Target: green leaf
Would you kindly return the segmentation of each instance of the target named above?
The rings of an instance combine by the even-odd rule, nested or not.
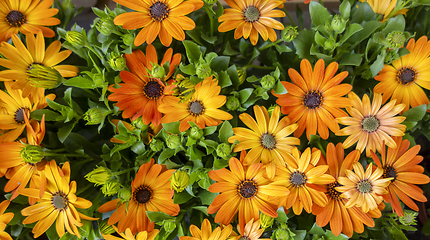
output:
[[[180,124],[180,122],[178,121],[176,122],[166,123],[162,123],[163,128],[168,132],[174,134],[180,134],[179,128]]]
[[[132,151],[137,154],[140,155],[144,154],[146,150],[145,145],[141,139],[140,141],[134,144],[131,148]]]
[[[386,57],[386,52],[381,52],[378,56],[376,60],[370,67],[371,73],[372,73],[372,77],[374,77],[383,69],[384,65],[385,55]]]
[[[210,66],[213,70],[217,72],[221,71],[225,71],[228,67],[230,59],[230,57],[226,56],[220,56],[213,58],[210,64]]]
[[[204,190],[203,190],[197,195],[201,200],[203,205],[209,205],[213,202],[214,198],[218,195],[218,193],[214,193]]]
[[[339,62],[339,65],[343,65],[360,66],[363,59],[363,54],[350,53],[343,56]]]
[[[210,135],[214,133],[215,131],[216,133],[217,127],[218,126],[213,126],[209,127],[206,127],[203,129],[205,137],[206,135]]]
[[[234,50],[231,46],[230,42],[229,40],[226,44],[226,46],[223,52],[224,55],[233,56],[239,55],[240,53]]]
[[[323,27],[326,23],[326,22],[330,23],[332,18],[332,17],[326,8],[319,3],[314,1],[311,1],[309,4],[309,11],[311,19],[312,24],[313,26],[317,26],[322,25]]]
[[[278,211],[277,209],[278,218],[277,216],[276,221],[280,223],[280,224],[287,223],[288,219],[288,216],[286,215],[284,210],[283,209],[279,209]]]
[[[49,107],[53,109],[61,112],[65,107],[66,109],[66,106],[60,104],[47,98],[46,100]]]
[[[349,38],[348,37],[348,42],[352,44],[351,49],[358,45],[359,44],[365,39],[369,37],[374,31],[382,25],[383,24],[378,21],[368,21],[370,22],[365,22],[361,24],[360,24],[365,31],[361,31],[357,32],[354,34]],[[373,15],[373,10],[372,13]]]
[[[325,235],[326,232],[322,228],[318,226],[316,222],[315,222],[311,229],[309,230],[308,234],[324,235]]]
[[[217,170],[220,169],[227,167],[229,165],[229,161],[224,159],[218,158],[216,158],[213,165],[213,170]]]
[[[347,27],[345,32],[339,42],[340,45],[347,41],[352,35],[362,30],[363,30],[363,28],[360,24],[354,23]]]
[[[58,130],[57,135],[60,142],[63,143],[71,132],[74,127],[77,123],[79,121],[73,121],[75,122],[71,122],[67,123],[62,127]]]
[[[179,193],[175,192],[174,197],[173,195],[173,200],[175,204],[181,204],[185,203],[189,200],[193,198],[193,196],[192,196],[185,191],[183,191]]]
[[[247,101],[247,100],[251,95],[253,91],[253,89],[251,88],[246,88],[239,91],[239,99],[240,103],[242,103],[246,101]]]
[[[295,240],[303,240],[306,236],[306,230],[292,230],[290,231],[294,233],[297,235],[293,236],[293,238]]]
[[[63,117],[58,113],[48,109],[38,109],[32,112],[31,111],[30,118],[32,119],[36,119],[34,120],[40,121],[42,120],[42,116],[45,115],[45,121],[56,121]]]
[[[175,154],[175,150],[173,149],[168,148],[164,149],[161,153],[158,158],[158,163],[160,164],[164,163],[165,160],[171,157]]]
[[[282,81],[278,81],[274,88],[276,94],[287,94],[288,92],[287,90],[281,82]]]
[[[424,116],[426,112],[427,107],[425,104],[409,109],[401,116],[406,117],[405,121],[400,124],[402,124],[407,126],[407,130],[409,130],[415,126]]]
[[[232,125],[226,120],[221,126],[218,136],[221,141],[225,143],[228,143],[228,137],[229,139],[232,135],[233,137],[233,132]]]
[[[340,236],[336,236],[329,230],[328,229],[325,235],[325,239],[328,240],[345,240],[349,239],[349,237],[343,234],[338,235]]]
[[[195,206],[191,208],[194,209],[198,210],[202,212],[207,216],[209,216],[207,212],[207,207],[205,206]]]
[[[350,2],[347,0],[346,0],[342,2],[339,7],[339,11],[341,15],[342,18],[345,19],[349,19],[350,16],[351,6]]]
[[[354,23],[359,23],[368,22],[374,20],[376,20],[376,15],[370,6],[367,2],[361,2],[363,3],[359,3],[354,7],[357,7],[355,11],[353,13],[351,17],[351,22]],[[365,27],[363,28],[367,30],[367,28]]]
[[[190,75],[195,75],[196,73],[196,69],[194,65],[192,64],[185,65],[182,63],[180,63],[179,68],[183,73]]]
[[[399,31],[403,32],[405,28],[405,20],[403,15],[401,14],[397,16],[389,19],[387,20],[387,24],[385,28],[381,31],[386,35],[394,31]]]
[[[246,78],[246,81],[249,82],[255,82],[260,80],[260,79],[253,75],[250,77]]]
[[[294,47],[296,48],[297,54],[301,59],[305,59],[312,60],[312,58],[310,54],[310,50],[312,46],[314,37],[314,33],[309,30],[305,29],[301,31],[300,31],[296,38],[293,41]]]
[[[201,34],[201,38],[207,42],[211,44],[214,44],[217,40],[217,36],[214,36],[210,37],[205,34],[202,32]]]
[[[71,86],[86,89],[92,89],[96,87],[96,86],[92,80],[79,76],[66,80],[66,81],[62,83],[66,86]]]
[[[240,81],[237,69],[235,65],[231,65],[227,70],[227,73],[229,76],[233,86],[237,90],[240,84]]]
[[[229,86],[233,85],[232,84],[230,77],[227,73],[226,71],[222,71],[218,73],[218,85],[222,88]]]
[[[315,41],[318,45],[323,46],[324,46],[324,44],[326,40],[327,39],[318,32],[316,32],[315,35]]]
[[[183,40],[185,41],[182,41],[184,46],[186,50],[187,57],[190,62],[195,64],[199,62],[200,57],[202,54],[200,47],[195,43],[191,41],[187,40]]]
[[[292,52],[292,48],[291,50],[287,45],[275,45],[275,47],[279,54],[285,53],[288,52]]]
[[[149,219],[153,222],[159,222],[168,219],[173,219],[175,218],[165,213],[161,212],[156,212],[146,211],[146,214]]]

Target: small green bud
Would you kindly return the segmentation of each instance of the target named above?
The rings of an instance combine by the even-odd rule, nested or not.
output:
[[[342,18],[338,15],[335,15],[333,19],[332,18],[331,26],[334,31],[339,34],[343,32],[345,30],[347,22]]]
[[[99,225],[100,232],[105,235],[108,235],[116,232],[114,228],[113,229],[112,225],[109,225],[108,223],[108,219],[109,218],[102,220]]]
[[[143,122],[141,117],[140,117],[136,119],[131,122],[132,126],[137,129],[139,129],[143,131],[146,131],[144,130],[148,129],[148,125],[145,125]]]
[[[160,140],[154,138],[154,140],[153,138],[150,144],[150,149],[155,152],[157,152],[161,151],[164,147],[164,143]]]
[[[195,139],[199,139],[203,137],[204,133],[203,130],[198,127],[192,127],[190,130],[190,137]]]
[[[167,147],[171,149],[175,149],[179,147],[181,144],[181,140],[180,136],[176,135],[169,135],[166,140]]]
[[[115,28],[115,24],[113,23],[112,19],[108,18],[102,18],[97,21],[95,25],[98,31],[103,34],[103,35],[108,36],[112,33]]]
[[[276,80],[273,76],[269,75],[265,75],[261,80],[261,83],[262,87],[266,90],[268,90],[272,89],[276,82]]]
[[[101,189],[103,194],[106,196],[110,196],[116,194],[120,189],[120,184],[117,180],[113,180],[104,184]]]
[[[241,84],[245,81],[247,76],[246,72],[246,68],[238,68],[237,70],[239,78],[240,84]]]
[[[329,50],[333,50],[335,47],[335,43],[333,39],[326,39],[326,41],[324,43],[324,49]]]
[[[199,78],[205,79],[211,76],[212,76],[212,70],[209,65],[208,63],[204,62],[197,64],[196,69],[196,73]]]
[[[292,232],[291,231],[286,224],[282,224],[280,228],[276,229],[272,234],[272,238],[274,239],[281,240],[288,240],[293,239],[293,238],[296,234]]]
[[[273,225],[274,219],[274,218],[264,214],[265,213],[260,213],[260,224],[261,228],[265,229],[269,228]]]
[[[105,167],[102,167],[100,166],[85,175],[85,178],[90,182],[95,184],[96,186],[105,184],[109,181],[110,181],[113,175],[110,169]]]
[[[216,152],[218,156],[224,159],[229,158],[231,153],[231,149],[230,145],[226,143],[221,143],[223,144],[219,144],[216,149]]]
[[[399,218],[400,223],[406,226],[416,225],[417,224],[416,219],[417,215],[418,217],[418,212],[416,212],[408,210],[404,210],[404,216]]]
[[[276,107],[276,105],[271,105],[268,109],[269,116],[271,116]]]
[[[233,96],[229,96],[227,99],[226,104],[228,110],[232,110],[232,111],[236,110],[241,106],[240,101],[237,97]]]
[[[297,27],[289,26],[287,27],[286,27],[282,30],[281,35],[284,42],[290,42],[295,39],[298,34]]]
[[[41,88],[50,89],[57,87],[64,81],[64,79],[61,75],[56,69],[42,65],[33,63],[34,64],[31,64],[27,70],[28,80],[29,80],[31,85],[35,87]]]
[[[370,69],[365,70],[362,74],[362,77],[365,79],[369,79],[373,78],[373,75]]]
[[[93,80],[93,81],[97,87],[103,87],[105,80],[104,75],[101,73],[98,73],[94,74],[92,78]]]
[[[171,189],[173,189],[178,192],[182,192],[188,185],[190,177],[189,176],[187,172],[182,170],[178,170],[174,172],[171,179]]]
[[[110,54],[108,54],[108,60],[109,64],[114,71],[122,71],[127,65],[126,66],[126,61],[124,57],[121,54],[114,52]]]
[[[134,36],[131,34],[126,34],[122,36],[123,43],[127,46],[129,46],[133,44],[134,40]]]
[[[36,145],[26,145],[20,152],[21,157],[25,162],[34,164],[39,162],[43,159],[44,155],[44,151],[43,150],[40,146]]]
[[[84,113],[84,120],[87,121],[86,125],[93,125],[100,124],[111,111],[105,108],[93,107],[94,108],[90,108],[87,112]]]
[[[169,233],[175,230],[176,229],[176,225],[174,221],[172,220],[163,220],[163,227],[167,233]]]
[[[120,188],[118,191],[118,198],[119,198],[121,202],[129,201],[130,200],[132,195],[132,191],[128,188]]]
[[[215,0],[204,0],[205,3],[209,5],[212,5],[216,3],[217,2],[219,1]]]
[[[394,31],[390,33],[389,33],[387,37],[387,41],[389,48],[393,49],[397,49],[402,47],[404,44],[406,40],[406,38],[403,32],[399,31]]]
[[[66,34],[65,39],[71,44],[76,47],[82,46],[86,45],[86,41],[85,37],[82,33],[75,31],[68,31]]]
[[[151,71],[151,75],[152,77],[160,79],[164,79],[165,75],[165,71],[164,67],[160,66],[157,64],[158,65],[154,65]]]

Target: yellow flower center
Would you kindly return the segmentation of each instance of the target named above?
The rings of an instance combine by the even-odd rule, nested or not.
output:
[[[334,188],[339,187],[343,185],[339,184],[336,180],[335,182],[328,184],[327,189],[327,193],[332,199],[337,200],[343,199],[340,197],[341,193]]]
[[[306,182],[307,182],[307,178],[305,174],[301,172],[297,171],[294,171],[290,176],[290,178],[289,179],[291,184],[295,187],[301,187],[305,186]]]
[[[133,199],[138,203],[144,204],[148,202],[153,197],[153,193],[151,189],[149,187],[142,185],[133,192]]]
[[[189,113],[193,116],[198,116],[203,114],[205,110],[205,108],[202,102],[198,100],[194,100],[189,103],[188,108]]]
[[[257,193],[258,188],[256,183],[254,181],[250,180],[246,180],[244,181],[243,181],[239,184],[237,189],[238,193],[241,198],[249,198],[255,196]]]
[[[8,24],[13,27],[19,27],[22,25],[26,22],[26,18],[24,14],[18,11],[14,10],[12,10],[6,15],[5,19]]]
[[[357,183],[356,188],[360,193],[368,193],[372,192],[372,185],[367,179],[365,180],[361,180],[361,181]]]
[[[244,20],[248,22],[254,22],[258,20],[260,16],[260,12],[259,9],[253,6],[248,6],[243,12]]]
[[[373,116],[368,116],[363,119],[361,123],[362,127],[363,130],[366,131],[370,133],[376,131],[380,125],[379,122],[379,120]]]
[[[158,2],[153,3],[153,5],[149,7],[149,11],[151,16],[154,21],[156,21],[160,22],[167,18],[169,13],[169,9],[164,2],[162,2],[158,1]]]
[[[55,193],[54,193],[52,198],[51,199],[52,203],[57,210],[61,211],[66,210],[69,204],[69,201],[67,196],[64,192],[60,191],[59,191]]]
[[[404,85],[407,85],[414,82],[416,79],[416,72],[414,69],[410,68],[403,68],[399,70],[396,75],[396,78],[398,82]]]
[[[307,108],[313,109],[317,108],[321,105],[322,101],[322,96],[320,92],[316,91],[311,91],[307,93],[304,98],[303,103]]]
[[[28,109],[22,107],[18,109],[15,113],[14,118],[15,122],[19,124],[24,124],[25,122],[24,117],[24,113],[25,111],[28,116]]]
[[[146,83],[143,88],[143,92],[146,97],[152,100],[156,100],[160,98],[163,94],[164,90],[164,86],[163,86],[156,80],[152,79]]]
[[[396,180],[397,176],[396,169],[395,171],[394,167],[390,166],[385,166],[383,169],[384,172],[382,176],[384,177],[382,178],[394,178],[390,181],[393,182]]]
[[[274,136],[272,134],[268,133],[264,133],[260,138],[260,143],[263,148],[271,150],[275,148],[276,148],[276,140]]]

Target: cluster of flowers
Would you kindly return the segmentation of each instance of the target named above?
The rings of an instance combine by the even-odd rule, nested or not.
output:
[[[411,39],[406,47],[410,52],[386,66],[374,79],[381,82],[373,89],[373,103],[366,94],[361,99],[353,92],[351,84],[340,84],[349,75],[346,71],[336,74],[339,63],[333,62],[326,67],[323,60],[318,60],[313,68],[309,60],[301,60],[299,72],[291,68],[287,72],[293,82],[281,82],[288,93],[278,94],[273,91],[277,105],[268,109],[262,106],[254,105],[255,120],[245,112],[238,117],[249,128],[235,127],[228,142],[234,144],[233,152],[240,152],[240,159],[231,157],[227,168],[209,171],[209,177],[215,182],[208,188],[211,193],[220,193],[207,208],[207,214],[216,214],[215,221],[223,226],[212,230],[209,220],[205,219],[200,229],[192,224],[190,231],[193,237],[181,236],[180,240],[193,239],[259,239],[267,225],[267,217],[276,218],[280,207],[287,213],[290,208],[298,216],[304,211],[316,215],[316,222],[321,228],[329,224],[334,235],[344,234],[351,237],[354,231],[360,233],[364,231],[364,225],[375,226],[373,219],[381,217],[385,202],[390,203],[394,212],[399,216],[404,215],[400,201],[412,209],[419,211],[414,201],[427,202],[423,192],[416,184],[428,184],[430,180],[419,163],[424,159],[418,155],[420,145],[409,148],[409,140],[401,140],[407,127],[401,124],[406,117],[398,116],[410,108],[430,103],[422,88],[430,89],[429,78],[430,42],[425,36],[417,40]],[[6,91],[0,91],[0,130],[0,176],[10,179],[3,190],[12,193],[11,198],[0,203],[0,238],[12,239],[4,230],[13,217],[13,213],[4,213],[9,204],[19,195],[27,196],[30,206],[22,209],[23,224],[36,223],[32,230],[36,239],[54,224],[60,237],[67,232],[80,237],[81,220],[97,220],[78,211],[93,206],[90,201],[76,196],[77,184],[71,180],[70,164],[66,161],[60,169],[54,159],[46,160],[53,152],[43,147],[45,132],[45,118],[40,123],[29,115],[36,110],[44,108],[57,97],[52,94],[45,96],[45,88],[54,88],[63,82],[65,77],[75,77],[80,70],[75,66],[59,64],[71,55],[71,50],[60,51],[62,42],[54,41],[45,50],[45,37],[54,37],[55,33],[48,26],[59,25],[59,20],[53,17],[59,11],[51,7],[53,0],[7,0],[0,3],[1,27],[0,65],[7,69],[0,72]],[[136,46],[146,43],[146,55],[140,49],[124,55],[128,70],[122,70],[119,75],[122,82],[109,86],[109,99],[121,111],[123,119],[140,120],[152,129],[147,144],[166,124],[179,121],[179,131],[184,132],[196,125],[193,129],[217,126],[222,122],[234,118],[231,114],[221,109],[227,101],[215,76],[211,75],[195,85],[179,74],[173,76],[182,56],[169,48],[159,63],[155,47],[151,44],[158,36],[162,45],[169,47],[173,38],[181,41],[186,40],[184,30],[194,30],[195,22],[186,15],[201,8],[204,3],[199,0],[132,1],[116,0],[116,2],[137,12],[122,13],[113,22],[125,29],[142,29],[133,41]],[[159,231],[148,217],[146,212],[162,212],[172,216],[178,215],[181,207],[173,202],[174,192],[182,192],[188,183],[188,175],[151,160],[139,167],[129,191],[121,192],[122,196],[100,206],[98,211],[102,213],[114,211],[107,222],[124,239],[154,239]],[[277,41],[274,29],[281,30],[285,27],[273,18],[285,17],[285,13],[274,8],[283,7],[283,1],[239,1],[225,0],[230,6],[218,20],[220,33],[235,29],[234,38],[249,38],[253,45],[257,44],[259,34],[264,40]],[[323,139],[328,139],[331,132],[339,136],[348,136],[343,143],[329,143],[326,149],[307,148],[301,153],[296,146],[306,129],[307,140],[317,134]],[[405,14],[404,10],[393,11],[395,5],[384,8],[382,21],[396,14]],[[363,152],[376,163],[365,166],[358,162]],[[238,234],[234,232],[231,223],[238,216]],[[357,148],[346,156],[343,151],[355,144]],[[25,45],[18,36],[18,31],[26,35]],[[109,169],[102,169],[102,173],[110,178],[112,174]],[[102,234],[105,239],[119,239],[111,234]],[[97,169],[88,175],[90,181],[95,178]],[[125,141],[113,138],[112,142],[120,144]],[[80,35],[68,34],[71,41]],[[26,138],[20,138],[26,128]],[[163,66],[169,64],[168,73]],[[348,126],[341,130],[339,124]],[[119,120],[112,122],[118,126]]]

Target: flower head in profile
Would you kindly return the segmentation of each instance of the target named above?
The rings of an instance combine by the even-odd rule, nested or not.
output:
[[[294,164],[292,161],[291,152],[295,145],[300,145],[300,140],[295,137],[289,137],[297,128],[298,124],[290,124],[289,117],[283,117],[279,122],[280,114],[280,107],[276,106],[270,117],[268,112],[265,107],[254,106],[254,112],[256,116],[256,122],[248,113],[242,113],[239,117],[249,129],[241,127],[233,128],[234,135],[227,140],[231,143],[234,143],[237,139],[240,143],[234,147],[234,152],[250,149],[244,160],[244,164],[248,165],[260,162],[261,161],[266,167],[269,178],[274,178],[277,163],[278,164],[285,166],[285,163],[290,164]]]
[[[161,120],[161,123],[167,123],[179,121],[181,122],[179,128],[181,132],[186,131],[190,126],[188,121],[196,123],[198,127],[202,129],[206,126],[217,126],[223,120],[229,120],[233,118],[232,115],[222,110],[218,109],[224,105],[226,101],[226,97],[223,95],[219,95],[221,88],[218,84],[218,81],[212,77],[210,77],[195,85],[195,91],[191,97],[186,102],[181,102],[180,98],[170,96],[163,99],[163,103],[159,106],[158,110],[165,114]]]
[[[41,31],[45,37],[55,37],[55,32],[51,29],[44,26],[52,26],[60,24],[60,20],[52,16],[57,14],[59,10],[51,7],[54,1],[55,0],[29,0],[25,1],[11,0],[5,0],[0,2],[0,41],[7,41],[12,36],[18,34],[18,32],[25,34],[30,33],[35,34]]]
[[[415,39],[411,39],[408,43],[406,48],[409,50],[409,53],[392,62],[392,65],[385,65],[383,69],[375,76],[375,80],[380,81],[374,88],[374,92],[383,94],[382,101],[386,102],[391,96],[391,100],[396,99],[398,103],[403,103],[406,105],[403,112],[409,109],[409,107],[415,107],[424,104],[429,105],[429,100],[422,88],[430,89],[430,78],[426,77],[430,74],[430,70],[428,67],[430,64],[430,42],[426,36],[421,36],[415,43]]]
[[[229,162],[230,171],[225,168],[217,170],[210,170],[209,177],[217,182],[209,186],[209,191],[214,193],[221,192],[215,198],[206,211],[210,214],[217,213],[215,217],[215,222],[225,225],[230,224],[238,212],[239,225],[242,230],[251,219],[258,220],[260,211],[265,214],[272,217],[277,217],[277,201],[272,201],[269,197],[283,197],[289,194],[289,190],[276,181],[272,181],[264,177],[265,171],[262,164],[258,163],[247,166],[242,165],[245,152],[243,151],[241,155],[241,161],[233,157]]]
[[[423,156],[417,155],[421,148],[420,145],[416,145],[409,149],[410,143],[406,138],[403,142],[401,137],[393,137],[393,139],[396,143],[396,148],[387,148],[387,152],[384,144],[381,153],[381,159],[372,151],[372,157],[377,166],[383,169],[383,177],[393,179],[389,182],[388,189],[388,194],[383,195],[384,201],[391,203],[393,211],[397,213],[398,216],[404,216],[403,210],[400,204],[399,199],[405,204],[413,210],[418,211],[418,207],[412,199],[422,202],[427,202],[427,198],[423,195],[423,191],[414,184],[426,184],[430,182],[430,179],[427,175],[423,174],[424,168],[418,164],[423,160]]]
[[[330,223],[330,228],[334,235],[337,236],[343,233],[351,238],[354,231],[361,234],[364,230],[363,224],[374,228],[375,224],[371,216],[367,213],[363,213],[360,208],[353,206],[347,209],[345,205],[347,203],[348,199],[344,197],[341,193],[336,190],[336,187],[340,186],[339,182],[337,181],[338,177],[345,177],[345,170],[351,170],[353,163],[358,161],[360,157],[360,153],[359,150],[354,150],[345,157],[344,154],[344,149],[341,143],[337,143],[336,148],[333,143],[329,143],[327,147],[326,155],[326,162],[323,155],[319,163],[323,162],[329,166],[328,173],[335,178],[335,181],[327,185],[326,195],[328,199],[328,204],[324,207],[317,205],[313,205],[312,212],[316,217],[316,222],[318,226],[323,227]]]
[[[200,230],[197,226],[193,225],[190,226],[190,231],[192,235],[192,237],[188,236],[182,236],[178,238],[181,240],[225,240],[229,237],[231,232],[232,232],[232,226],[230,225],[226,226],[222,229],[218,227],[212,231],[212,227],[210,222],[208,219],[204,219]]]
[[[27,207],[21,211],[22,215],[28,217],[23,220],[23,224],[29,224],[37,222],[32,231],[35,238],[46,232],[51,225],[56,222],[55,226],[57,233],[61,238],[65,234],[66,229],[71,235],[77,235],[80,239],[80,234],[77,227],[82,227],[81,219],[92,220],[97,220],[97,218],[92,218],[85,215],[76,210],[75,208],[86,209],[92,206],[91,202],[85,199],[76,196],[77,185],[75,181],[70,181],[70,165],[67,161],[60,170],[54,159],[51,162],[45,166],[46,184],[46,189],[42,196],[38,199],[38,203],[32,206]],[[19,193],[25,196],[37,198],[39,195],[39,190],[30,188],[20,189]]]
[[[4,213],[8,206],[9,206],[10,202],[9,200],[5,200],[0,203],[0,239],[5,240],[12,240],[12,237],[10,236],[8,232],[4,231],[8,223],[13,219],[14,215],[12,212]]]
[[[71,50],[65,50],[60,52],[61,45],[61,41],[54,41],[45,51],[45,43],[44,36],[40,31],[36,37],[31,33],[26,35],[26,47],[19,38],[15,35],[12,36],[14,47],[8,43],[1,43],[0,52],[6,59],[1,59],[0,65],[9,69],[7,70],[0,71],[0,81],[15,81],[11,88],[16,89],[21,89],[23,98],[38,92],[33,84],[29,79],[28,71],[33,68],[34,65],[42,65],[46,67],[53,68],[59,72],[62,77],[72,77],[76,76],[79,70],[77,67],[69,65],[56,65],[58,64],[66,59],[72,52]]]
[[[243,36],[246,39],[250,38],[252,44],[256,45],[258,41],[258,34],[266,41],[268,39],[273,42],[278,38],[273,28],[280,30],[284,29],[284,25],[273,18],[285,17],[285,13],[282,11],[274,8],[283,7],[283,1],[275,0],[268,0],[264,1],[260,0],[227,0],[225,2],[232,8],[228,9],[224,9],[224,14],[218,18],[218,22],[222,22],[218,28],[218,31],[225,32],[236,29],[234,35],[235,39],[238,39]]]
[[[280,202],[283,206],[285,211],[292,207],[293,211],[296,215],[300,215],[304,208],[306,212],[311,213],[313,204],[316,204],[322,207],[326,206],[327,202],[327,198],[325,194],[321,189],[324,185],[334,182],[334,178],[330,175],[324,173],[328,170],[328,165],[322,165],[315,167],[318,163],[321,157],[321,151],[318,150],[311,153],[311,149],[307,148],[301,155],[297,148],[295,148],[292,153],[293,159],[295,162],[295,166],[286,165],[286,166],[277,165],[277,174],[274,179],[276,181],[282,182],[285,187],[287,187],[290,192],[288,196],[281,198]]]
[[[381,107],[382,103],[382,98],[380,93],[374,93],[373,97],[373,101],[371,104],[369,97],[365,94],[362,101],[360,99],[353,91],[347,95],[352,102],[352,107],[347,107],[347,110],[351,117],[345,117],[337,118],[336,121],[341,124],[348,126],[336,132],[336,135],[343,136],[349,136],[343,143],[344,148],[348,148],[358,141],[356,149],[362,152],[366,149],[366,156],[370,157],[371,155],[370,151],[381,151],[382,147],[382,142],[385,141],[388,146],[392,148],[396,148],[396,142],[389,136],[403,136],[407,126],[400,124],[407,118],[400,116],[394,116],[400,113],[405,106],[405,104],[400,104],[396,105],[396,100],[393,100]]]
[[[155,125],[160,125],[161,113],[158,108],[165,96],[172,93],[171,89],[175,85],[166,85],[165,82],[153,77],[149,75],[146,69],[149,60],[157,61],[155,49],[153,51],[147,49],[147,57],[140,50],[136,50],[129,54],[125,54],[127,65],[130,71],[125,70],[120,72],[120,76],[123,82],[119,84],[120,88],[114,88],[113,84],[108,89],[113,93],[107,97],[111,101],[117,101],[116,105],[120,110],[124,110],[122,114],[123,118],[131,118],[132,121],[142,116],[142,123],[146,125],[152,122]],[[177,58],[171,63],[172,64],[177,64]],[[152,49],[152,44],[148,48]]]
[[[372,164],[368,165],[365,172],[361,163],[355,162],[353,166],[354,171],[350,170],[346,170],[346,177],[338,177],[338,183],[342,185],[334,189],[342,193],[342,197],[348,198],[348,202],[344,205],[348,208],[353,206],[360,207],[363,212],[366,213],[370,210],[378,209],[378,205],[383,201],[382,195],[387,193],[386,187],[389,185],[392,178],[383,178],[383,169],[379,167],[372,171]]]
[[[409,10],[405,8],[401,9],[396,8],[397,2],[397,0],[359,0],[362,2],[367,2],[370,6],[376,15],[377,14],[382,15],[382,19],[380,19],[381,22],[385,22],[388,19],[392,17],[396,16],[400,14],[406,15],[406,12]]]
[[[170,46],[173,37],[179,41],[183,41],[185,38],[184,30],[191,30],[195,28],[195,24],[193,20],[186,15],[202,7],[204,3],[199,0],[180,0],[176,1],[172,0],[167,0],[163,1],[157,0],[146,1],[138,0],[116,0],[114,1],[124,6],[137,11],[138,12],[130,12],[121,14],[114,19],[114,23],[121,26],[125,29],[131,30],[141,28],[134,41],[134,45],[138,46],[144,43],[150,44],[156,39],[157,35],[164,46]]]
[[[142,165],[139,169],[131,185],[132,189],[131,198],[126,202],[119,203],[119,199],[115,199],[104,204],[99,208],[99,212],[108,212],[114,210],[116,211],[110,216],[108,223],[110,225],[114,224],[118,222],[118,228],[119,232],[125,232],[128,227],[130,229],[132,234],[143,231],[151,232],[154,228],[154,222],[151,222],[146,215],[146,211],[164,212],[165,213],[174,216],[179,213],[179,205],[173,203],[173,198],[174,190],[170,189],[170,179],[175,169],[167,170],[166,165],[154,164],[154,159],[151,159],[151,161]]]
[[[159,229],[154,229],[154,230],[150,232],[144,231],[137,233],[137,235],[133,234],[129,228],[126,229],[125,232],[119,232],[117,227],[116,226],[112,226],[116,232],[120,237],[117,237],[110,234],[102,234],[103,238],[106,240],[154,240],[158,233],[159,233]]]
[[[303,59],[300,66],[301,75],[295,70],[291,68],[287,71],[293,83],[281,81],[288,92],[287,94],[273,94],[279,99],[276,101],[281,107],[282,114],[288,114],[288,116],[293,123],[298,123],[299,127],[294,133],[294,137],[300,137],[306,128],[307,139],[318,132],[322,139],[327,139],[329,135],[328,127],[333,132],[339,131],[339,126],[334,120],[334,118],[348,116],[345,112],[340,109],[350,105],[349,99],[342,97],[350,92],[353,87],[349,84],[340,84],[349,74],[345,71],[335,76],[339,64],[335,62],[330,63],[325,70],[324,60],[320,59],[316,64],[313,71],[309,60]]]

